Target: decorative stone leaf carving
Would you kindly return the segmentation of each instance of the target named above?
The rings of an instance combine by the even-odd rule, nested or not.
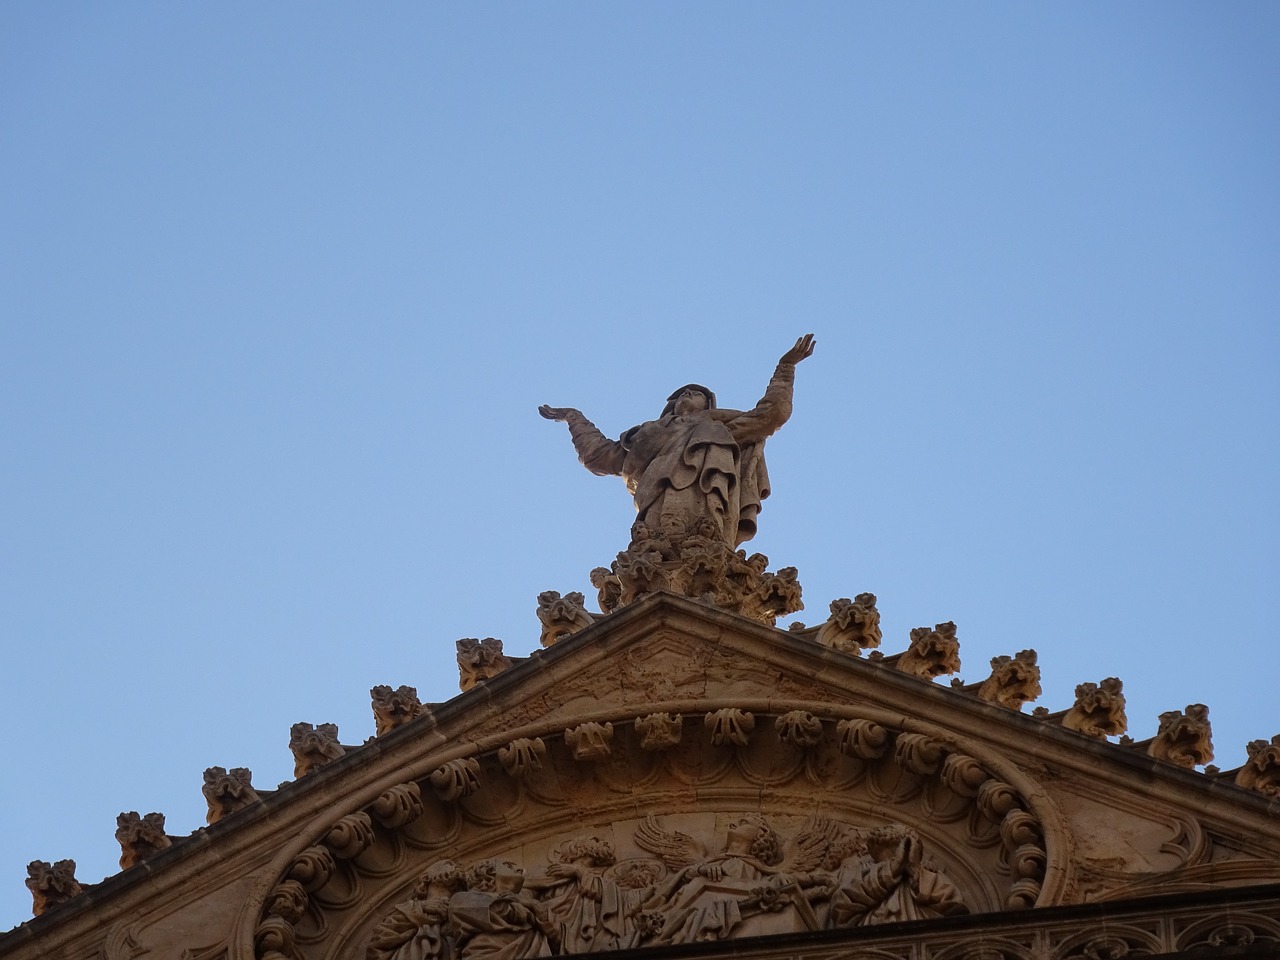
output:
[[[1075,692],[1075,703],[1062,718],[1062,726],[1095,738],[1123,735],[1127,729],[1122,680],[1113,677],[1104,679],[1100,684],[1088,682],[1077,685]]]
[[[904,768],[920,775],[931,775],[938,772],[942,765],[946,752],[945,745],[923,734],[901,733],[896,739],[894,747],[897,761]]]
[[[440,799],[446,802],[454,802],[475,792],[479,787],[479,761],[473,757],[455,759],[447,762],[431,773],[429,778],[434,791]]]
[[[402,685],[393,691],[389,685],[376,685],[370,689],[371,704],[375,719],[375,735],[380,736],[423,714],[424,708],[414,687]]]
[[[294,778],[299,778],[323,767],[344,755],[345,750],[338,740],[338,728],[336,724],[324,723],[317,726],[304,722],[299,722],[292,725],[289,745],[295,759]]]
[[[1026,845],[1043,845],[1043,829],[1037,819],[1024,809],[1010,808],[1004,816],[1000,824],[1001,839],[1006,849],[1011,851]]]
[[[610,745],[613,735],[613,725],[610,721],[603,724],[590,721],[564,731],[565,742],[570,748],[573,758],[578,761],[596,760],[609,756],[611,749]]]
[[[925,627],[913,628],[910,633],[911,639],[910,645],[897,661],[897,668],[906,673],[926,679],[932,679],[943,674],[953,674],[960,669],[959,646],[955,622],[949,622],[937,624],[933,629]]]
[[[386,827],[391,828],[400,827],[417,819],[424,813],[424,807],[419,786],[415,783],[407,783],[394,786],[379,796],[369,808],[373,817]]]
[[[890,734],[885,728],[870,720],[862,719],[845,719],[837,722],[837,733],[839,737],[839,749],[846,755],[865,760],[880,758],[887,751],[890,740]]]
[[[119,861],[122,869],[127,869],[171,845],[171,839],[164,833],[165,819],[163,813],[153,812],[141,817],[135,810],[118,814],[115,836],[123,849]]]
[[[714,746],[726,746],[744,747],[748,744],[750,734],[754,727],[755,719],[752,713],[736,708],[721,708],[706,715],[705,724],[711,733],[711,741]]]
[[[860,657],[862,650],[879,647],[882,640],[879,611],[876,607],[876,596],[871,593],[860,593],[853,600],[842,598],[830,602],[830,618],[821,625],[816,636],[817,641],[827,646]]]
[[[1248,760],[1238,771],[1235,778],[1236,785],[1262,793],[1267,796],[1280,797],[1280,734],[1276,734],[1269,742],[1260,739],[1252,741],[1246,747]]]
[[[80,894],[83,889],[75,877],[76,864],[74,860],[66,859],[52,863],[43,861],[30,861],[27,869],[28,875],[25,882],[33,897],[33,915],[38,916]]]
[[[987,818],[994,823],[1000,823],[1012,811],[1022,809],[1022,802],[1017,792],[1008,784],[991,778],[979,787],[977,798],[978,807]]]
[[[352,859],[374,844],[375,837],[370,816],[363,812],[356,812],[343,817],[329,830],[325,837],[325,844],[338,859]]]
[[[499,761],[507,774],[517,779],[523,779],[531,773],[542,768],[542,762],[547,750],[545,743],[541,738],[520,738],[499,749],[498,754]]]
[[[502,640],[490,637],[482,640],[474,638],[459,639],[456,643],[460,680],[460,687],[463,692],[470,690],[478,683],[491,678],[511,667],[513,662],[504,654]]]
[[[969,798],[976,797],[980,788],[992,776],[974,758],[964,755],[955,753],[947,755],[942,764],[941,777],[944,784],[956,795]]]
[[[255,931],[254,942],[257,956],[265,960],[279,960],[284,957],[290,960],[297,956],[294,931],[292,924],[281,916],[268,916],[260,923]]]
[[[634,722],[635,729],[640,738],[640,748],[647,751],[657,751],[672,748],[680,742],[683,728],[682,716],[678,714],[673,717],[668,713],[656,713],[637,718]]]
[[[296,924],[305,913],[308,903],[307,892],[299,881],[292,879],[285,879],[272,889],[266,898],[264,910],[267,916],[279,917],[291,924]]]
[[[583,593],[571,592],[563,596],[557,591],[549,590],[538,594],[537,616],[541,624],[541,646],[549,647],[560,639],[570,635],[592,624],[595,620],[585,609],[585,599]]]
[[[1184,711],[1167,711],[1160,714],[1158,732],[1147,749],[1150,756],[1173,763],[1188,769],[1211,762],[1214,756],[1211,738],[1211,727],[1208,718],[1208,707],[1203,704],[1189,704]]]
[[[1017,711],[1021,710],[1023,704],[1034,701],[1041,695],[1040,670],[1037,664],[1037,654],[1034,648],[1018,652],[1014,657],[998,656],[991,660],[991,674],[978,688],[977,695],[982,699]]]
[[[323,887],[333,875],[336,866],[332,852],[325,847],[316,845],[303,850],[292,862],[286,874],[287,879],[296,880],[306,892],[311,893]]]
[[[205,769],[203,776],[202,793],[208,805],[207,822],[211,824],[218,822],[225,817],[259,800],[259,796],[251,785],[251,771],[247,768],[233,768],[229,771],[218,766]]]
[[[779,716],[775,722],[775,727],[783,741],[791,743],[802,749],[813,747],[820,741],[823,728],[821,720],[811,713],[801,710],[794,710]]]

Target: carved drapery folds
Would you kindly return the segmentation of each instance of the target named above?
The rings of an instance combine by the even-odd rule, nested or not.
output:
[[[1212,762],[1214,756],[1211,738],[1211,728],[1208,718],[1208,707],[1203,704],[1189,704],[1184,711],[1168,711],[1160,714],[1158,733],[1147,748],[1150,756],[1171,762],[1189,769]]]
[[[702,517],[687,526],[674,517],[660,530],[641,522],[634,525],[629,548],[619,553],[610,570],[596,568],[591,577],[598,584],[602,610],[617,609],[661,589],[695,599],[771,625],[780,617],[803,610],[801,587],[795,567],[785,567],[773,574],[767,570],[769,559],[759,552],[748,556],[744,550],[733,550],[716,533],[708,518]]]
[[[229,771],[223,767],[215,766],[205,769],[203,776],[202,793],[208,804],[207,823],[214,824],[229,815],[259,800],[259,796],[251,785],[251,771],[247,768],[233,768]]]
[[[375,685],[370,691],[372,709],[375,719],[375,736],[381,736],[423,714],[425,710],[414,687],[402,685],[394,690],[388,685]]]
[[[1128,729],[1122,680],[1113,677],[1102,680],[1100,684],[1088,682],[1077,685],[1075,692],[1075,702],[1062,719],[1062,726],[1095,738],[1123,735]]]
[[[960,669],[959,644],[955,622],[938,623],[934,628],[923,627],[913,628],[910,632],[911,644],[897,661],[897,668],[906,673],[926,679],[932,679],[939,676],[953,674]]]
[[[882,639],[879,611],[876,607],[876,596],[871,593],[860,593],[854,599],[842,598],[830,602],[830,618],[818,628],[816,640],[826,646],[860,657],[862,650],[880,647]]]
[[[550,590],[539,594],[537,598],[537,616],[541,624],[541,633],[540,642],[543,647],[549,647],[559,640],[591,625],[594,621],[592,615],[586,611],[584,594],[577,592],[571,592],[562,596],[558,591]]]
[[[465,692],[473,688],[477,683],[491,678],[511,667],[513,661],[503,653],[503,642],[499,639],[490,637],[485,639],[463,638],[456,642],[460,689]]]
[[[82,888],[75,878],[76,862],[70,858],[52,863],[43,861],[33,861],[29,863],[25,882],[33,897],[33,916],[40,916],[50,909],[68,901],[82,892]]]
[[[1260,739],[1252,741],[1247,745],[1248,760],[1237,772],[1234,781],[1236,785],[1274,797],[1280,797],[1280,734],[1276,734],[1269,742]]]
[[[1023,704],[1034,701],[1041,695],[1040,670],[1037,664],[1037,653],[1033,648],[1019,652],[1013,656],[997,656],[991,660],[991,674],[979,687],[977,693],[979,698],[1020,712]]]
[[[141,816],[135,811],[119,813],[115,836],[121,847],[122,851],[119,862],[122,869],[127,869],[171,845],[171,839],[164,833],[165,819],[163,814],[154,812]]]
[[[306,722],[299,722],[292,725],[289,745],[295,759],[294,778],[299,778],[317,770],[342,757],[346,751],[338,740],[338,728],[336,724],[326,723],[315,726]]]

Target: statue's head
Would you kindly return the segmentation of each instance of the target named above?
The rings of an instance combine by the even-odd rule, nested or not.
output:
[[[662,412],[662,416],[674,414],[686,414],[716,408],[715,394],[709,389],[699,384],[690,383],[680,387],[667,398],[667,403]]]

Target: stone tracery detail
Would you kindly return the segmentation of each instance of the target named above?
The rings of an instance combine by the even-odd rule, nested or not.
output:
[[[863,650],[879,647],[882,640],[879,611],[876,607],[876,595],[871,593],[859,593],[854,599],[842,598],[830,602],[830,618],[817,629],[816,640],[826,646],[858,657]]]
[[[1100,684],[1088,682],[1077,685],[1075,692],[1075,702],[1062,719],[1062,726],[1095,738],[1123,735],[1127,729],[1122,680],[1113,677],[1102,680]]]
[[[375,719],[375,736],[381,736],[423,714],[425,709],[418,696],[416,687],[402,685],[394,690],[388,685],[375,685],[370,691],[372,709]]]
[[[460,689],[465,692],[473,688],[480,682],[491,678],[508,669],[513,665],[513,661],[503,653],[503,642],[499,639],[490,637],[485,639],[467,638],[459,639],[456,643]]]
[[[991,675],[978,687],[977,694],[979,698],[1020,712],[1024,703],[1035,701],[1042,693],[1040,668],[1037,664],[1037,653],[1033,648],[1019,652],[1012,657],[1002,655],[991,659]]]
[[[323,723],[316,726],[306,722],[294,723],[291,728],[289,745],[295,759],[295,778],[299,778],[315,771],[342,757],[345,752],[344,747],[338,742],[338,726],[332,723]]]
[[[171,845],[171,839],[164,833],[165,819],[163,814],[154,812],[141,816],[135,811],[119,813],[115,837],[121,846],[122,852],[119,861],[122,869],[127,869]]]
[[[251,771],[247,768],[233,768],[229,771],[223,767],[216,766],[205,769],[203,776],[202,793],[208,805],[207,822],[211,824],[218,822],[225,817],[259,800],[259,796],[251,785]]]
[[[1208,707],[1203,704],[1189,704],[1184,711],[1168,711],[1160,714],[1158,731],[1148,748],[1148,753],[1155,758],[1168,761],[1189,769],[1212,762],[1214,756],[1211,738],[1211,728],[1208,718]]]
[[[938,623],[934,628],[922,627],[913,628],[910,632],[910,646],[899,658],[896,665],[899,670],[924,679],[932,679],[939,676],[953,674],[960,669],[959,644],[955,622]]]

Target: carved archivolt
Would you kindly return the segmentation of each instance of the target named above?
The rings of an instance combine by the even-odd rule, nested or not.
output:
[[[544,956],[863,925],[967,912],[1031,907],[1041,900],[1051,858],[1044,825],[1032,801],[988,764],[931,735],[865,717],[833,716],[816,706],[776,712],[754,703],[687,716],[660,710],[627,720],[590,720],[568,729],[531,731],[468,756],[445,758],[423,778],[387,789],[365,807],[333,820],[287,865],[261,905],[253,943],[259,960],[306,960],[366,955],[371,960]],[[799,813],[819,795],[823,815]]]

